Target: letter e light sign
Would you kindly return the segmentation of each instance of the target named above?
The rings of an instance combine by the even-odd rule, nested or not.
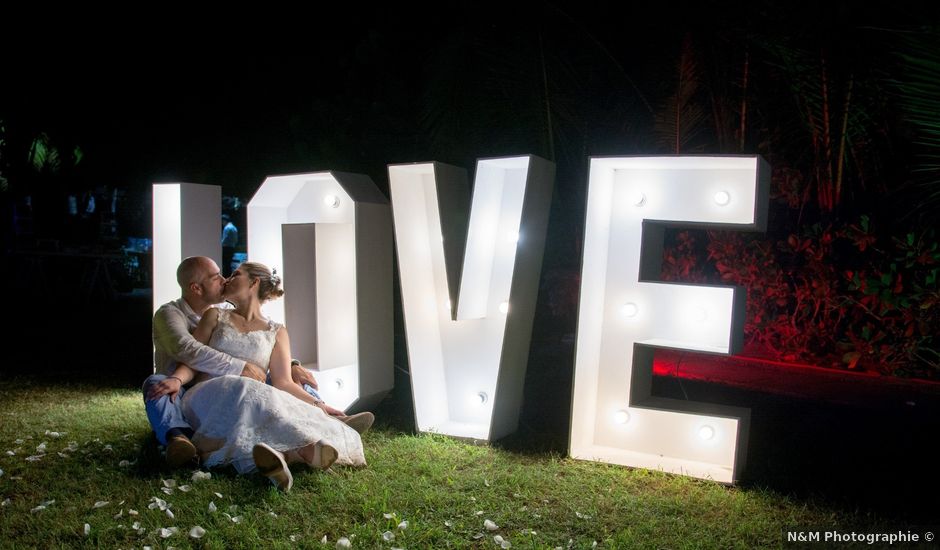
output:
[[[659,470],[729,483],[735,480],[743,467],[749,410],[745,409],[651,396],[653,348],[661,347],[724,354],[734,353],[743,340],[744,296],[741,288],[659,283],[664,227],[675,226],[760,230],[765,228],[770,173],[767,163],[758,157],[678,157],[591,158],[587,203],[570,434],[570,455],[577,458]]]

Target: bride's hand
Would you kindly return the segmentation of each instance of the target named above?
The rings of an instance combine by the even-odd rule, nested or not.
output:
[[[169,395],[171,402],[174,401],[182,385],[182,383],[180,379],[176,377],[168,377],[151,387],[147,395],[147,400],[154,400],[158,399],[164,395]]]
[[[331,416],[345,416],[344,412],[331,406],[327,404],[323,401],[321,401],[316,404],[326,413]]]

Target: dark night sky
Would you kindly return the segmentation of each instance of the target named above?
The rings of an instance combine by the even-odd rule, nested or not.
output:
[[[785,8],[761,1],[748,3],[628,4],[596,11],[578,3],[492,10],[471,2],[433,10],[387,5],[353,17],[324,17],[279,52],[249,47],[266,42],[264,33],[246,37],[239,51],[221,46],[189,53],[181,49],[146,54],[114,48],[97,51],[59,51],[56,56],[6,55],[0,117],[7,124],[7,156],[23,155],[38,132],[45,132],[64,150],[78,144],[86,154],[71,187],[115,186],[143,196],[156,181],[185,181],[222,185],[225,194],[249,197],[267,174],[333,169],[365,173],[387,190],[385,164],[432,159],[470,167],[477,157],[530,153],[549,156],[538,53],[546,55],[559,175],[557,189],[563,198],[578,201],[584,190],[587,155],[652,153],[652,111],[668,92],[682,38],[689,32],[734,50],[744,33],[760,34],[809,47],[828,34],[869,24],[891,25],[891,20],[914,22],[919,4],[894,6],[889,17],[879,8],[861,8],[849,2],[788,4]],[[438,117],[429,123],[428,111],[434,109]],[[862,54],[865,44],[850,44]]]

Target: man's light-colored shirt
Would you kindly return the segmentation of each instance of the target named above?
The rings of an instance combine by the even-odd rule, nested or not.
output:
[[[153,319],[154,368],[156,372],[169,375],[173,372],[178,362],[185,363],[195,370],[216,376],[231,375],[240,375],[245,367],[245,361],[218,351],[197,341],[191,334],[202,317],[193,311],[185,299],[180,298],[162,305],[156,312]]]

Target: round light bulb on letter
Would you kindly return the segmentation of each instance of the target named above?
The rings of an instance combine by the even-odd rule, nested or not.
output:
[[[631,202],[635,207],[639,207],[644,205],[646,201],[646,195],[639,191],[635,191],[631,196]]]
[[[335,383],[336,389],[340,390],[343,388],[344,384],[343,380],[341,378],[337,378],[335,381]]]
[[[500,312],[504,314],[508,313],[509,307],[509,303],[507,302],[503,302],[499,304],[498,308]]]
[[[340,203],[339,197],[335,195],[330,194],[325,196],[323,200],[325,205],[331,208],[337,208]]]
[[[638,313],[638,305],[632,302],[628,302],[621,307],[621,312],[624,317],[631,318],[635,317]]]
[[[708,425],[704,425],[699,428],[698,432],[699,438],[705,441],[711,440],[714,436],[715,432],[714,428]]]
[[[624,410],[619,410],[614,413],[614,421],[618,424],[627,424],[630,420],[630,415],[628,411]]]
[[[715,193],[714,198],[715,203],[720,206],[725,206],[729,204],[731,200],[731,195],[726,191],[722,190]]]
[[[485,392],[481,391],[471,397],[474,404],[482,406],[488,401],[488,396]]]

